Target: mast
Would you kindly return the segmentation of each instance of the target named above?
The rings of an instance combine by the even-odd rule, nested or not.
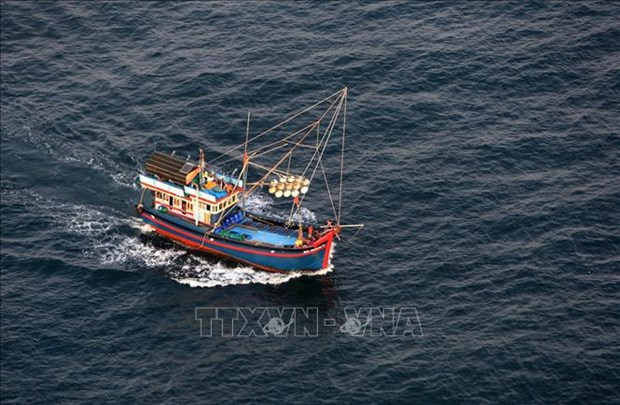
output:
[[[250,121],[251,112],[249,110],[248,115],[246,129],[246,134],[244,146],[243,165],[242,170],[244,170],[243,175],[243,188],[245,190],[247,182],[248,160],[248,155],[247,151],[249,139],[249,135]],[[247,197],[244,191],[243,195],[242,206],[242,210],[245,210],[245,201]]]
[[[199,170],[200,168],[199,177],[199,183],[200,185],[203,181],[203,173],[205,169],[205,162],[204,155],[204,151],[201,147],[199,150]]]
[[[338,206],[337,225],[340,226],[341,224],[341,210],[342,206],[343,184],[344,163],[345,151],[345,141],[346,119],[347,97],[348,93],[348,89],[346,86],[343,91],[344,105],[343,111],[342,132],[341,158],[340,167],[339,191]]]

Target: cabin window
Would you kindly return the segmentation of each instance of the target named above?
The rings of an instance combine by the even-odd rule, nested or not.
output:
[[[187,207],[188,211],[191,211],[189,212],[193,211],[193,204],[191,203],[189,203]]]
[[[159,199],[163,199],[163,196],[161,192],[157,191],[155,194],[156,198]]]
[[[181,203],[181,207],[182,211],[186,211],[187,209],[187,205],[186,201],[182,200]]]
[[[171,208],[174,204],[174,198],[171,196],[169,196],[169,206],[171,206]]]

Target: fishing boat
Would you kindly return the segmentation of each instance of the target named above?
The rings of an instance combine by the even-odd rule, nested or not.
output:
[[[244,142],[207,161],[204,149],[200,149],[198,160],[184,159],[171,153],[156,151],[146,160],[144,171],[138,176],[142,192],[136,207],[139,216],[160,235],[193,250],[219,256],[263,270],[276,272],[305,271],[318,271],[329,267],[335,239],[340,240],[343,229],[350,228],[361,230],[362,224],[349,225],[341,222],[342,197],[345,150],[346,105],[348,90],[345,88],[291,116],[254,136],[250,136],[250,113],[248,113]],[[250,211],[247,204],[248,199],[257,193],[267,194],[278,206],[283,207],[285,215],[266,215]],[[320,191],[315,201],[324,206],[329,202],[333,215],[323,221],[309,221],[302,216],[303,210],[315,188]],[[335,175],[326,169],[329,165],[340,167]],[[338,188],[329,187],[329,178],[338,182]],[[236,168],[231,171],[226,168],[232,164]]]

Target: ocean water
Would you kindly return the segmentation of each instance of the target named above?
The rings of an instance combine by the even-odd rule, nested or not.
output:
[[[7,2],[1,2],[1,379],[1,403],[304,403],[619,403],[620,399],[620,6],[619,2],[559,2]],[[134,181],[144,161],[154,150],[174,151],[183,157],[205,146],[208,159],[243,141],[247,112],[252,111],[252,130],[258,131],[344,87],[349,87],[347,148],[343,216],[347,222],[367,224],[361,233],[337,243],[330,268],[320,275],[272,275],[195,254],[151,235],[132,210],[131,202],[140,196]],[[225,336],[206,333],[202,308],[301,308],[318,315],[317,336]],[[353,312],[367,308],[414,309],[415,319],[409,333],[379,336],[348,326]],[[279,207],[266,196],[255,196],[250,205],[259,212],[277,213]],[[304,213],[320,219],[330,206],[321,203]]]

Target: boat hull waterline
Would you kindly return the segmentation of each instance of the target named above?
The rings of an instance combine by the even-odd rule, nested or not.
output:
[[[267,246],[258,246],[223,238],[213,234],[206,236],[195,227],[173,218],[155,209],[140,207],[139,214],[146,223],[154,228],[156,233],[172,240],[190,249],[220,256],[258,268],[262,270],[283,273],[294,271],[320,271],[328,268],[333,239],[337,231],[329,232],[311,247],[297,248],[282,248]]]

